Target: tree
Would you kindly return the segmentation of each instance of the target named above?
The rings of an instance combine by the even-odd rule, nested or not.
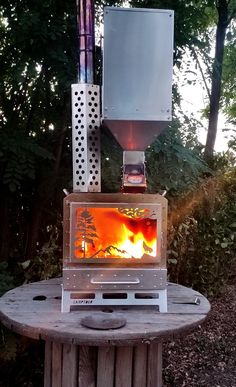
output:
[[[228,42],[225,48],[225,53],[223,71],[222,77],[223,87],[223,106],[224,112],[228,118],[229,123],[236,124],[236,75],[235,71],[236,65],[236,30],[235,26],[232,26],[231,31],[227,34],[227,38]]]
[[[84,259],[86,256],[86,251],[87,245],[95,246],[94,245],[94,239],[98,238],[98,236],[96,232],[96,228],[94,224],[94,220],[93,217],[87,209],[85,209],[81,211],[77,211],[76,216],[76,227],[75,242],[76,248],[75,252],[78,252],[77,256],[80,257],[81,251],[83,254]]]
[[[69,128],[70,112],[70,85],[75,77],[74,57],[75,53],[75,35],[76,24],[74,0],[65,3],[58,1],[45,1],[33,3],[26,0],[19,2],[15,1],[11,2],[2,0],[0,8],[0,32],[1,42],[0,49],[1,53],[0,62],[1,71],[0,84],[0,108],[1,112],[0,125],[0,175],[1,185],[0,190],[1,200],[0,229],[1,259],[17,255],[31,257],[35,255],[37,248],[43,241],[46,228],[57,214],[58,205],[53,209],[53,204],[58,196],[62,199],[57,188],[61,183],[63,169],[69,165],[70,158],[65,138],[70,136]],[[48,215],[52,207],[51,220]],[[64,167],[60,168],[63,159]]]
[[[236,15],[236,5],[235,1],[225,0],[216,0],[216,6],[218,17],[216,31],[215,54],[213,63],[213,67],[211,81],[210,108],[209,106],[209,120],[207,136],[206,144],[205,149],[205,158],[208,159],[213,156],[214,146],[216,138],[219,109],[220,107],[222,70],[223,66],[224,55],[224,51],[226,32],[232,20]]]
[[[236,15],[236,4],[235,0],[184,1],[180,0],[176,1],[146,0],[130,0],[131,6],[161,8],[170,8],[175,10],[175,64],[180,67],[182,58],[186,48],[190,49],[193,59],[199,64],[198,56],[196,52],[203,52],[210,49],[209,40],[207,37],[209,27],[214,25],[216,20],[215,52],[210,77],[209,108],[208,127],[207,138],[204,155],[207,160],[213,155],[214,147],[217,131],[217,125],[220,106],[222,69],[223,65],[225,40],[226,32]],[[203,33],[206,39],[204,43],[203,37]],[[206,75],[202,73],[204,81]],[[208,67],[212,64],[208,62]]]

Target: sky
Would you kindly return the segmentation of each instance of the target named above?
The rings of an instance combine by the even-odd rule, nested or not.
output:
[[[196,118],[203,122],[204,127],[198,131],[198,136],[201,143],[205,146],[207,133],[208,121],[202,118],[202,110],[207,107],[207,103],[206,94],[201,84],[198,84],[194,86],[187,84],[182,86],[181,85],[180,90],[183,101],[182,102],[182,106],[185,112],[194,113]],[[230,126],[226,124],[226,119],[224,115],[220,112],[218,120],[218,127],[216,140],[215,147],[215,151],[219,152],[227,150],[228,137],[230,135],[225,133],[221,130]]]
[[[180,72],[177,75],[180,91],[179,89],[182,99],[182,107],[186,114],[189,113],[193,113],[198,120],[202,122],[204,127],[198,131],[198,136],[201,143],[205,146],[207,133],[208,124],[208,120],[202,117],[202,112],[209,104],[209,99],[208,97],[202,81],[202,77],[200,71],[196,66],[195,61],[194,63],[188,53],[183,59],[183,60]],[[218,119],[218,126],[216,139],[215,146],[215,151],[218,152],[226,151],[228,147],[227,145],[229,140],[230,132],[225,132],[222,130],[231,126],[226,122],[226,117],[220,111]],[[196,84],[189,84],[184,80],[187,71],[192,70],[193,74],[189,73],[188,78],[191,80],[197,79]],[[187,66],[187,61],[192,61],[192,64],[189,69]],[[202,67],[204,71],[204,66],[202,66]],[[207,86],[210,88],[210,85]]]

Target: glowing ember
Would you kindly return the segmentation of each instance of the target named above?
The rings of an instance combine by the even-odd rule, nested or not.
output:
[[[74,244],[74,256],[77,258],[136,258],[138,259],[156,256],[157,234],[157,229],[156,220],[146,217],[147,210],[107,208],[77,208],[76,213],[76,222]]]

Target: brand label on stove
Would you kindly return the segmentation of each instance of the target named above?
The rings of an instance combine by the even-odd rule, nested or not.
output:
[[[93,302],[93,300],[86,300],[80,299],[78,300],[73,300],[73,304],[92,304]]]

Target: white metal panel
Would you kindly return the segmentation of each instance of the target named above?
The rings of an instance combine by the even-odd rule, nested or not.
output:
[[[104,23],[104,115],[108,118],[152,120],[165,121],[170,119],[171,109],[172,72],[173,64],[173,11],[168,10],[146,9],[133,9],[109,7],[105,8]]]
[[[103,117],[105,123],[115,136],[123,148],[127,150],[131,149],[144,150],[162,130],[165,126],[165,122],[171,121],[171,107],[173,56],[173,26],[174,12],[169,10],[147,9],[136,9],[105,7],[104,24],[103,104]],[[144,125],[141,131],[142,125],[135,125],[137,121],[142,121]],[[148,139],[145,138],[148,131]]]

